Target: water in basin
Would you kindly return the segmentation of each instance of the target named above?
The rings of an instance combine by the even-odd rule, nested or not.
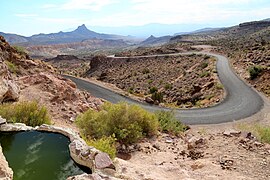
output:
[[[35,131],[29,131],[31,132],[4,133],[0,131],[0,142],[3,149],[3,152],[10,166],[14,172],[14,180],[63,180],[72,175],[76,175],[84,173],[84,171],[90,173],[87,169],[80,167],[71,159],[68,146],[70,142],[68,138],[60,134],[39,132]]]

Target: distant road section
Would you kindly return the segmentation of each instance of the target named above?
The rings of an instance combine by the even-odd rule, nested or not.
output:
[[[195,54],[204,54],[216,57],[217,59],[217,69],[218,75],[226,91],[226,98],[219,104],[215,106],[206,108],[196,109],[175,109],[175,114],[178,119],[187,124],[193,125],[198,124],[215,124],[229,122],[245,118],[250,116],[254,114],[260,110],[263,106],[264,102],[258,93],[255,91],[241,80],[238,77],[231,69],[227,58],[223,56],[211,53],[200,52]],[[94,97],[102,98],[113,103],[116,103],[121,101],[125,101],[129,103],[137,104],[141,106],[145,109],[150,111],[165,110],[171,110],[168,108],[164,108],[136,101],[127,97],[125,97],[110,90],[92,83],[73,77],[69,76],[65,76],[73,81],[77,84],[78,88],[83,89],[91,93]],[[146,56],[139,56],[142,57],[165,56],[176,56],[181,54],[179,53],[175,54],[156,55]],[[131,57],[120,57],[123,58],[133,58]],[[181,53],[184,54],[192,54],[190,53]],[[119,56],[114,58],[120,58]]]

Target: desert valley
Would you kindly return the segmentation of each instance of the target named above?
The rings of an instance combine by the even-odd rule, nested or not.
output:
[[[42,33],[29,36],[0,31],[0,179],[7,180],[43,180],[98,180],[102,179],[149,180],[176,180],[219,179],[266,180],[270,178],[270,19],[242,22],[232,26],[196,29],[186,32],[180,29],[171,34],[158,37],[150,34],[147,38],[133,35],[97,32],[92,30],[83,24],[72,30],[64,30],[57,33]]]

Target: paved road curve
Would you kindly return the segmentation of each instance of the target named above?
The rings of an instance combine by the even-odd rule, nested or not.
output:
[[[212,107],[207,108],[195,109],[185,109],[187,110],[177,109],[175,111],[176,117],[183,122],[191,125],[198,124],[215,124],[220,123],[229,122],[251,116],[257,112],[262,108],[264,103],[262,99],[258,94],[258,93],[251,88],[238,78],[231,69],[229,64],[228,59],[223,56],[215,54],[209,53],[199,53],[201,54],[205,54],[213,56],[217,58],[217,71],[220,79],[226,90],[227,95],[224,101],[217,105]],[[73,81],[77,84],[78,88],[83,89],[89,92],[94,96],[105,99],[113,103],[116,103],[120,101],[126,101],[129,103],[133,103],[138,104],[144,108],[150,111],[162,110],[169,110],[168,108],[164,108],[139,102],[123,96],[105,88],[89,82],[69,76],[65,76]],[[164,56],[168,56],[166,55],[153,55],[149,56],[141,56],[141,57]],[[180,55],[178,54],[170,54],[170,56]]]

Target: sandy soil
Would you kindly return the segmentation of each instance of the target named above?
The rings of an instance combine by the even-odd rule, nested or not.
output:
[[[261,143],[255,139],[247,136],[248,132],[243,131],[239,134],[233,135],[235,130],[237,132],[241,125],[255,123],[266,125],[270,125],[270,104],[265,97],[266,104],[264,108],[258,113],[253,116],[236,122],[214,125],[203,125],[191,126],[191,129],[181,138],[176,138],[165,134],[161,134],[156,138],[150,140],[146,140],[138,145],[139,148],[131,154],[131,158],[128,160],[116,159],[117,165],[118,176],[124,179],[159,180],[197,179],[216,179],[225,180],[223,179],[263,180],[270,179],[270,145]],[[229,136],[222,134],[226,131],[231,132]]]

